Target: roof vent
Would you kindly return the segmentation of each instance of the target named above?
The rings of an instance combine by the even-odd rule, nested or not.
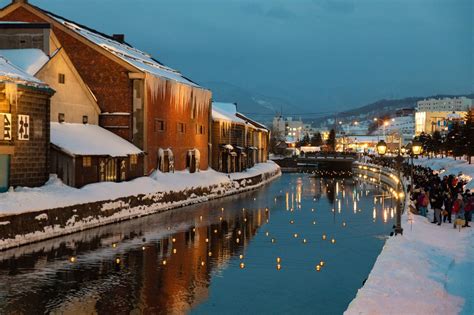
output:
[[[113,33],[112,38],[120,43],[124,43],[125,41],[125,35],[123,34],[114,34]]]

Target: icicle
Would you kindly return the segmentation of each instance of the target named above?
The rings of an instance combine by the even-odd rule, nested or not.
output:
[[[18,95],[17,85],[16,83],[6,82],[5,85],[5,95],[10,104],[10,106],[17,105]]]

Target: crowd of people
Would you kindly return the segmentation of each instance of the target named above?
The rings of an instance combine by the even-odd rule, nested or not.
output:
[[[414,187],[408,187],[411,192],[411,198],[415,205],[416,209],[420,215],[427,216],[429,205],[434,213],[432,223],[440,225],[447,222],[452,223],[455,228],[459,223],[464,227],[470,227],[469,223],[472,219],[472,213],[474,210],[474,194],[468,189],[463,189],[466,183],[459,176],[451,175],[446,175],[441,178],[438,173],[429,168],[419,166],[415,166],[413,172],[413,179]]]
[[[433,212],[433,218],[432,223],[440,225],[443,223],[451,223],[456,228],[458,224],[466,227],[470,227],[469,223],[472,221],[472,213],[474,210],[474,192],[464,188],[466,183],[460,176],[450,175],[446,175],[440,178],[440,174],[430,168],[421,166],[413,166],[409,163],[403,163],[401,166],[401,171],[408,180],[413,174],[413,188],[409,184],[406,190],[410,192],[411,199],[414,203],[417,214],[427,217],[430,208]],[[370,163],[377,164],[386,167],[395,168],[397,167],[395,159],[391,158],[377,157],[370,157]]]

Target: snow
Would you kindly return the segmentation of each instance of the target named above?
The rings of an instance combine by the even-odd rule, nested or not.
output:
[[[177,71],[161,64],[155,60],[148,54],[126,44],[124,44],[78,25],[69,21],[67,21],[51,13],[46,13],[52,18],[91,42],[108,51],[136,68],[149,73],[155,76],[165,78],[190,85],[194,87],[200,87],[197,84],[189,80],[183,76]]]
[[[43,186],[35,188],[19,187],[11,191],[0,194],[0,216],[68,206],[105,200],[111,200],[123,197],[142,194],[154,194],[159,192],[180,191],[193,188],[219,186],[232,186],[232,180],[256,175],[266,172],[270,173],[278,171],[278,165],[270,161],[269,162],[257,164],[254,168],[242,173],[224,174],[210,169],[192,174],[186,171],[178,171],[174,173],[164,173],[156,171],[149,176],[140,177],[128,182],[105,182],[90,184],[78,189],[63,184],[56,175],[52,175],[47,183]],[[113,205],[106,205],[105,210],[109,209]]]
[[[102,155],[116,157],[121,157],[133,154],[140,154],[142,151],[129,142],[107,130],[97,125],[83,124],[65,123],[51,122],[51,143],[65,151],[73,155]]]
[[[0,50],[0,54],[14,64],[22,69],[27,73],[33,76],[49,61],[49,57],[40,49],[4,49]]]
[[[430,218],[414,215],[407,210],[402,216],[403,235],[399,235],[388,239],[371,272],[365,284],[358,292],[356,297],[350,304],[345,314],[470,314],[474,314],[473,272],[474,268],[474,228],[454,229],[452,224],[444,223],[440,226],[430,223]],[[456,174],[461,171],[472,176],[474,172],[474,165],[469,165],[464,161],[456,161],[450,158],[442,159],[418,159],[416,164],[438,168],[446,168],[446,174]]]
[[[215,120],[230,122],[240,124],[246,124],[245,120],[242,119],[236,116],[237,112],[236,107],[236,105],[232,103],[214,102],[212,104],[212,119]]]
[[[0,55],[0,82],[2,81],[13,82],[27,85],[47,87],[47,85],[38,79],[31,75],[26,72],[19,67],[15,65],[4,57]]]

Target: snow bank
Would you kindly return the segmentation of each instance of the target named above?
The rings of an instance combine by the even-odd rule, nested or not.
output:
[[[238,180],[244,177],[256,176],[265,172],[274,172],[280,168],[274,162],[270,162],[257,164],[254,168],[242,173],[225,174],[217,172],[211,169],[191,174],[185,170],[173,173],[162,173],[157,171],[148,177],[142,177],[126,182],[104,182],[87,185],[79,189],[64,185],[54,174],[44,186],[35,188],[20,187],[8,192],[0,193],[0,216],[68,206],[105,200],[111,200],[123,197],[142,194],[149,194],[158,192],[177,191],[182,191],[187,189],[225,184],[232,184],[232,180]]]
[[[350,304],[345,314],[474,314],[474,293],[472,289],[474,264],[474,228],[453,229],[453,225],[447,223],[440,226],[430,223],[430,219],[415,215],[407,211],[402,215],[402,225],[404,229],[404,234],[388,239],[371,272],[365,284],[358,292],[356,297]],[[464,161],[458,161],[446,159],[419,159],[416,164],[439,169],[444,168],[447,174],[456,174],[461,171],[472,176],[474,169],[474,165],[469,165]]]

